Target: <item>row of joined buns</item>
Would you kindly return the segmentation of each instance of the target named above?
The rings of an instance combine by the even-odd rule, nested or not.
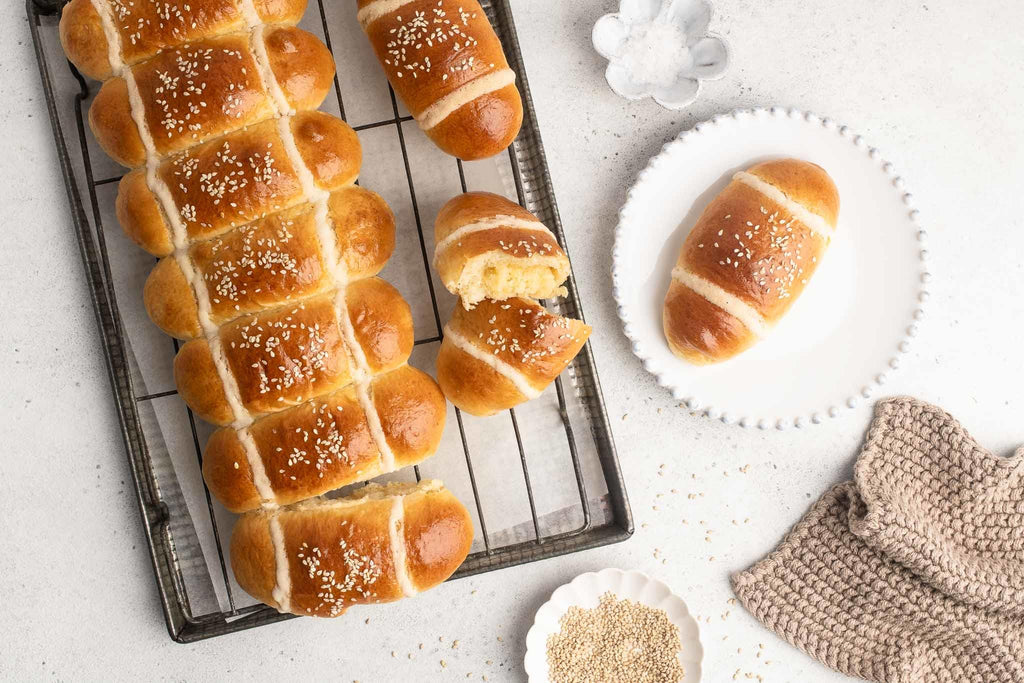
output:
[[[160,328],[184,341],[173,363],[179,394],[198,415],[220,426],[204,448],[203,473],[211,492],[240,517],[232,538],[232,566],[241,586],[257,598],[283,611],[334,617],[353,604],[390,601],[436,585],[455,570],[468,553],[473,529],[466,509],[438,482],[367,487],[345,498],[324,500],[321,494],[420,462],[437,450],[447,406],[436,382],[407,364],[414,338],[409,307],[394,288],[376,277],[394,248],[394,217],[380,196],[354,185],[362,161],[356,133],[342,120],[318,111],[335,75],[333,60],[319,39],[295,27],[306,6],[303,0],[74,0],[63,11],[59,32],[68,57],[83,73],[103,81],[88,116],[95,137],[112,158],[130,168],[119,187],[115,210],[126,235],[159,260],[144,286],[143,299],[150,316]],[[444,150],[468,159],[490,156],[508,146],[522,122],[521,101],[497,39],[477,1],[359,0],[357,14],[391,81],[426,133]],[[437,69],[412,69],[419,50]],[[419,41],[421,31],[456,41]],[[426,22],[407,20],[418,12]]]

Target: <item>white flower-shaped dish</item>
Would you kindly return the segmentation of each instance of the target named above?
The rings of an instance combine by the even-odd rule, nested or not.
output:
[[[595,49],[610,62],[605,74],[612,91],[632,101],[652,96],[658,104],[669,109],[680,109],[692,103],[698,95],[701,81],[720,78],[727,68],[728,56],[724,42],[718,37],[706,35],[711,16],[711,9],[704,0],[621,0],[619,13],[604,15],[594,26],[592,38]]]
[[[916,224],[918,214],[903,183],[879,152],[844,126],[809,113],[775,108],[733,112],[700,124],[668,143],[640,174],[621,211],[613,255],[613,294],[633,351],[660,383],[692,410],[723,422],[764,429],[797,427],[845,414],[887,380],[917,333],[930,278],[926,264],[925,233]],[[839,223],[835,238],[804,293],[766,339],[730,361],[698,368],[672,355],[663,334],[662,310],[671,272],[685,238],[710,200],[729,183],[733,174],[763,160],[792,156],[820,164],[836,182],[840,197]]]
[[[671,591],[667,585],[640,572],[608,568],[595,573],[585,573],[555,590],[550,599],[537,612],[534,623],[526,637],[527,649],[524,664],[530,683],[548,683],[547,638],[560,630],[559,621],[571,606],[595,608],[603,594],[610,591],[621,599],[628,599],[666,612],[670,621],[679,628],[682,647],[677,656],[685,671],[685,683],[695,683],[700,680],[703,651],[699,637],[699,628],[683,600]]]

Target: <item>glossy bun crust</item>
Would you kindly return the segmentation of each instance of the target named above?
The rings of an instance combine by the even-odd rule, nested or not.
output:
[[[166,185],[190,242],[215,237],[235,228],[308,201],[297,169],[293,166],[275,120],[267,120],[172,156],[159,165],[157,172]],[[281,121],[290,129],[302,162],[309,170],[317,187],[330,192],[355,183],[362,161],[362,151],[356,134],[343,120],[314,110]],[[155,256],[168,256],[173,250],[170,228],[153,192],[148,185],[145,169],[138,169],[125,175],[120,182],[116,206],[118,219],[125,233],[138,245]]]
[[[513,143],[521,128],[524,114],[520,94],[515,85],[510,84],[496,91],[479,96],[456,110],[435,126],[426,131],[427,136],[441,149],[449,155],[468,161],[490,158],[504,151]]]

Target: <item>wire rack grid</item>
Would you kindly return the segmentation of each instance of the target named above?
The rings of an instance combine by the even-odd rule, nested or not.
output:
[[[44,33],[53,32],[64,0],[27,0],[27,10],[58,154],[67,189],[76,234],[103,343],[104,356],[111,381],[168,630],[175,641],[188,642],[291,618],[263,605],[239,605],[225,558],[224,531],[220,528],[209,491],[205,491],[206,506],[215,539],[221,577],[227,590],[228,609],[195,614],[177,549],[172,512],[163,498],[139,406],[177,394],[175,389],[137,394],[104,233],[99,188],[118,182],[119,174],[96,178],[85,121],[85,108],[91,94],[88,82],[68,63],[78,91],[70,94],[81,164],[79,169],[69,150],[53,69],[43,44]],[[578,495],[582,522],[574,528],[553,534],[543,531],[531,479],[521,420],[514,409],[507,412],[519,457],[532,526],[532,539],[506,544],[494,543],[488,528],[473,460],[480,457],[467,438],[466,420],[457,408],[454,413],[483,547],[470,555],[454,576],[461,577],[543,559],[624,540],[632,534],[633,525],[589,342],[554,387]],[[507,152],[517,200],[551,228],[562,247],[566,246],[508,0],[485,0],[481,3],[500,39],[524,100],[523,130]],[[410,121],[389,86],[391,116],[354,126],[357,132],[393,126],[397,134],[420,255],[437,334],[415,340],[416,347],[440,343],[443,326],[434,279],[430,274],[429,250],[404,124]],[[595,522],[579,452],[580,435],[569,414],[570,402],[577,401],[584,414],[607,488],[607,513],[602,521]],[[562,315],[583,318],[575,286],[570,278],[567,295],[547,303]],[[201,464],[202,454],[199,431],[193,413],[185,406],[195,459]],[[326,46],[333,51],[328,15],[322,0],[315,0],[318,13]],[[347,120],[341,86],[336,73],[333,87],[341,117]],[[470,189],[463,161],[455,160],[462,192]],[[78,185],[79,172],[88,191],[88,210]],[[562,377],[571,376],[572,385],[567,389]],[[415,467],[415,478],[421,479],[420,467]]]

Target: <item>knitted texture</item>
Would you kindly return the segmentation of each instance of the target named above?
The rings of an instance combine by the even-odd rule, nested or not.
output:
[[[997,457],[978,446],[954,418],[935,406],[904,397],[880,401],[855,470],[855,480],[837,485],[826,493],[768,557],[733,578],[733,587],[741,603],[768,628],[829,667],[846,674],[884,683],[1024,683],[1024,447],[1011,458]]]

